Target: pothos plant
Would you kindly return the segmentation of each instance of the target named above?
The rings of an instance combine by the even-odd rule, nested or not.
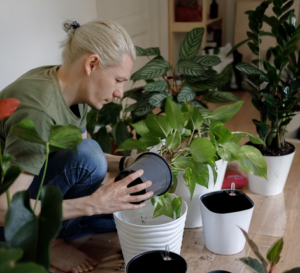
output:
[[[249,18],[249,26],[251,31],[247,31],[248,39],[242,42],[248,42],[249,47],[257,59],[252,61],[253,65],[242,63],[235,66],[247,76],[248,90],[252,97],[252,102],[255,107],[260,113],[260,120],[253,120],[258,134],[265,144],[260,146],[261,151],[266,155],[284,155],[293,152],[294,148],[285,142],[285,137],[286,127],[291,121],[297,110],[299,111],[300,73],[300,57],[296,52],[298,49],[297,42],[300,41],[300,27],[297,23],[296,17],[293,9],[290,9],[295,1],[277,0],[270,0],[262,2],[254,11],[247,11]],[[261,36],[264,24],[268,24],[272,27],[270,35],[276,38],[276,47],[271,47],[269,52],[274,56],[274,62],[262,60],[261,47]],[[274,16],[269,17],[264,14],[269,5],[273,5]],[[286,77],[282,76],[285,72]]]
[[[48,163],[49,153],[63,149],[72,149],[77,151],[77,145],[81,143],[82,139],[80,129],[73,125],[49,125],[49,135],[47,141],[41,138],[31,120],[24,120],[17,124],[11,127],[11,131],[17,136],[25,141],[34,143],[45,147],[46,160],[42,179],[34,207],[32,208],[30,204],[30,194],[28,190],[16,193],[10,201],[9,187],[11,186],[22,171],[19,167],[11,166],[11,162],[15,160],[13,156],[0,152],[1,176],[0,195],[6,191],[8,210],[5,221],[5,243],[1,244],[0,249],[0,272],[28,272],[43,273],[48,272],[49,264],[49,248],[51,240],[55,238],[61,225],[62,217],[62,194],[56,187],[50,186],[43,187],[45,177]],[[15,99],[0,100],[0,120],[9,117],[17,107],[20,102]],[[36,216],[36,208],[39,198],[41,201],[41,212]]]
[[[174,194],[177,184],[177,178],[178,172],[183,171],[184,173],[183,177],[192,197],[196,184],[208,187],[209,177],[208,165],[212,168],[215,184],[217,178],[216,165],[215,161],[221,159],[228,161],[232,161],[236,160],[240,167],[247,172],[266,178],[267,170],[267,165],[262,155],[255,147],[246,145],[242,146],[238,145],[243,137],[249,137],[251,142],[255,144],[263,144],[263,142],[258,136],[243,132],[232,132],[223,124],[229,120],[238,112],[244,101],[239,101],[229,105],[222,106],[217,108],[212,113],[203,114],[194,106],[184,101],[181,108],[169,96],[166,100],[165,111],[165,115],[155,115],[151,114],[147,115],[146,119],[138,122],[132,125],[141,136],[139,140],[133,139],[127,139],[117,150],[129,150],[136,149],[141,152],[150,150],[154,145],[161,144],[159,152],[169,163],[173,173],[173,185],[169,192],[163,196],[153,198],[152,202],[155,207],[154,217],[165,215],[173,218],[175,212],[177,219],[180,215],[182,199]],[[174,195],[173,202],[169,195]]]
[[[280,255],[282,251],[283,247],[283,238],[280,239],[275,242],[270,248],[267,253],[267,256],[265,257],[260,250],[253,240],[251,240],[248,234],[242,229],[241,229],[250,247],[258,259],[250,257],[245,257],[237,259],[237,260],[241,262],[251,271],[255,273],[270,273],[274,272],[275,269],[280,260]],[[298,267],[285,271],[283,272],[285,273],[300,273],[300,267]]]
[[[197,56],[201,45],[204,32],[204,28],[196,28],[188,33],[181,46],[179,54],[180,59],[175,66],[169,64],[160,54],[159,48],[148,48],[144,49],[136,46],[136,51],[138,56],[148,56],[149,62],[130,77],[134,83],[138,81],[146,81],[147,84],[130,90],[124,93],[124,98],[131,98],[137,102],[129,105],[124,111],[131,112],[134,122],[144,119],[155,108],[159,108],[164,113],[166,100],[169,97],[181,106],[184,102],[190,102],[193,106],[198,108],[201,113],[212,114],[207,108],[207,102],[215,103],[230,102],[238,101],[238,97],[231,93],[219,89],[230,81],[233,69],[231,64],[225,68],[223,72],[219,74],[212,68],[221,63],[220,57],[215,56],[205,55],[201,56]],[[156,56],[150,60],[149,56]]]

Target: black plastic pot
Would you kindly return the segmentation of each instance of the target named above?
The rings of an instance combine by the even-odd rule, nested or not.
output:
[[[232,273],[232,272],[221,270],[216,270],[208,272],[209,273]]]
[[[184,258],[177,254],[169,251],[169,255],[172,260],[165,261],[164,258],[165,251],[161,250],[157,250],[155,251],[151,251],[142,253],[132,258],[128,263],[126,267],[126,273],[176,273],[186,273],[188,269],[188,266]]]
[[[143,183],[147,181],[152,181],[152,185],[148,188],[142,191],[131,194],[134,195],[141,195],[147,192],[153,191],[153,196],[159,196],[165,194],[170,188],[172,184],[172,171],[168,163],[164,158],[159,155],[155,153],[147,152],[148,153],[141,154],[132,165],[120,172],[118,176],[115,178],[115,182],[123,179],[136,171],[140,170],[144,170],[144,174],[139,178],[138,178],[129,184],[128,187],[131,187]],[[136,203],[135,204],[142,203],[144,201]]]

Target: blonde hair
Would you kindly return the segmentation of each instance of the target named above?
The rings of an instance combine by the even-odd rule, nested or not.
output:
[[[124,54],[128,54],[132,59],[134,61],[136,57],[136,51],[132,41],[129,35],[123,27],[114,21],[105,20],[101,21],[94,21],[80,26],[77,22],[67,21],[63,22],[63,29],[68,33],[68,37],[60,44],[63,49],[62,54],[62,60],[64,64],[70,65],[77,59],[86,53],[97,54],[100,59],[100,66],[105,69],[106,68],[116,66],[120,63],[121,59]]]

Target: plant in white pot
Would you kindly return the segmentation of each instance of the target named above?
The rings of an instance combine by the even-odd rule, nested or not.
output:
[[[149,114],[146,119],[138,122],[132,125],[142,137],[138,140],[130,139],[121,144],[118,150],[128,150],[137,149],[142,152],[151,149],[154,145],[161,144],[161,148],[158,152],[167,160],[171,167],[173,174],[173,185],[167,194],[153,198],[151,203],[155,206],[154,217],[162,215],[173,217],[173,210],[178,218],[180,215],[182,196],[189,206],[195,208],[189,209],[187,218],[195,219],[199,220],[193,227],[199,227],[200,210],[199,199],[199,190],[207,189],[211,183],[211,190],[221,190],[224,172],[218,176],[218,167],[224,165],[223,161],[231,161],[236,160],[240,167],[244,170],[259,176],[266,177],[266,164],[261,154],[255,147],[249,146],[239,146],[238,144],[243,137],[249,137],[252,142],[256,144],[263,144],[262,140],[258,137],[244,132],[231,132],[223,123],[227,121],[237,113],[244,102],[240,101],[232,104],[219,107],[209,114],[201,114],[199,110],[191,105],[184,101],[181,109],[170,97],[166,99],[165,114],[160,116]],[[221,179],[219,183],[218,188],[214,186],[219,178]],[[180,173],[182,179],[176,179]],[[170,195],[174,197],[173,202],[170,198]],[[182,188],[181,192],[176,189]]]
[[[297,43],[300,39],[300,27],[297,23],[296,17],[293,10],[289,10],[293,3],[293,0],[285,4],[286,1],[279,0],[277,1],[265,1],[258,6],[255,11],[249,11],[245,12],[249,15],[249,26],[251,30],[247,32],[249,39],[248,46],[257,57],[253,62],[254,65],[241,63],[236,67],[246,75],[250,93],[252,97],[252,102],[255,107],[260,113],[260,120],[253,120],[256,126],[257,132],[264,143],[256,146],[263,154],[268,165],[268,179],[260,178],[249,173],[249,187],[252,192],[268,196],[278,194],[283,191],[286,181],[296,150],[292,144],[285,141],[286,126],[290,123],[298,108],[300,88],[300,58],[296,56],[295,52],[298,48]],[[270,50],[274,58],[274,62],[262,61],[260,46],[261,42],[260,35],[264,22],[272,26],[272,33],[269,35],[275,37],[278,45]],[[270,4],[272,4],[275,16],[269,17],[263,14]],[[286,73],[287,77],[282,77],[283,73]],[[265,71],[262,70],[262,64]]]

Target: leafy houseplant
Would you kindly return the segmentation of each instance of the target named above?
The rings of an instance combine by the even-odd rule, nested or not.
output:
[[[191,102],[191,104],[199,109],[201,113],[212,114],[207,108],[207,102],[216,103],[237,101],[238,97],[233,94],[228,92],[220,91],[220,87],[228,83],[231,79],[232,69],[231,65],[225,68],[223,72],[219,74],[212,68],[221,63],[220,57],[207,55],[201,56],[196,56],[200,48],[204,32],[204,28],[196,28],[189,32],[181,46],[179,54],[180,58],[176,66],[171,66],[160,54],[159,48],[151,48],[143,49],[136,46],[137,56],[156,56],[143,67],[137,71],[130,78],[135,82],[142,80],[146,81],[146,85],[132,89],[124,93],[124,98],[129,97],[137,102],[124,109],[132,113],[133,123],[142,120],[155,108],[160,108],[161,112],[165,112],[165,105],[167,97],[169,97],[181,106],[184,102]]]
[[[11,127],[11,131],[17,136],[23,140],[45,146],[46,150],[46,158],[43,176],[34,207],[32,210],[30,203],[30,195],[28,190],[16,193],[10,202],[9,188],[21,172],[20,168],[14,166],[10,166],[11,162],[14,158],[9,155],[0,153],[1,173],[1,177],[0,194],[7,192],[8,211],[6,216],[5,225],[5,236],[6,242],[0,249],[0,272],[47,272],[49,265],[49,246],[51,241],[56,235],[60,228],[62,216],[62,197],[61,193],[56,187],[50,186],[42,187],[47,169],[49,152],[68,148],[77,151],[77,145],[81,143],[81,130],[73,125],[62,126],[60,125],[49,125],[49,137],[46,141],[41,138],[36,130],[32,120],[24,120],[17,124]],[[0,100],[0,105],[4,103],[9,104],[14,103],[16,106],[7,115],[1,115],[4,108],[0,108],[0,118],[8,117],[17,107],[16,102],[12,99]],[[36,206],[40,196],[41,198],[41,211],[39,215],[35,215]],[[15,263],[19,261],[20,259],[21,263]]]
[[[250,247],[255,254],[258,258],[259,259],[248,257],[246,257],[238,259],[237,260],[241,261],[248,269],[255,273],[270,273],[274,272],[275,267],[278,263],[280,259],[280,255],[283,248],[283,238],[280,239],[274,243],[272,247],[269,248],[266,259],[261,253],[261,252],[258,247],[254,242],[254,241],[250,239],[248,235],[245,231],[241,229]],[[296,267],[298,268],[291,269],[284,272],[285,273],[300,273],[300,267]]]
[[[185,171],[183,176],[192,198],[196,184],[208,187],[209,174],[207,165],[211,166],[214,176],[214,180],[216,183],[217,175],[215,161],[221,159],[228,161],[236,160],[241,168],[248,172],[252,173],[259,176],[266,177],[266,164],[260,152],[255,148],[251,146],[238,146],[243,137],[249,137],[252,142],[256,144],[263,144],[262,140],[258,137],[244,132],[237,132],[231,133],[223,123],[226,122],[239,111],[243,103],[242,100],[232,104],[219,107],[209,114],[201,114],[197,108],[184,101],[181,108],[172,99],[168,97],[166,101],[165,110],[165,115],[157,115],[149,114],[146,119],[138,122],[132,125],[141,136],[140,140],[128,139],[117,150],[125,150],[138,149],[138,151],[146,151],[154,145],[161,144],[160,155],[164,157],[170,164],[173,174],[173,185],[169,192],[163,196],[153,198],[152,202],[155,207],[154,218],[163,214],[172,218],[175,211],[177,219],[180,215],[181,203],[181,198],[176,196],[172,201],[168,194],[174,195],[177,183],[176,177],[179,171]],[[209,135],[210,140],[204,136]]]
[[[251,30],[247,32],[249,39],[243,42],[249,41],[248,46],[257,58],[253,61],[253,65],[241,63],[236,67],[247,76],[248,90],[252,97],[252,102],[255,107],[260,113],[260,120],[253,120],[258,134],[265,144],[258,147],[263,154],[272,156],[288,154],[294,152],[294,147],[285,142],[285,137],[286,127],[290,122],[299,106],[300,97],[298,95],[300,91],[300,58],[296,54],[297,48],[297,43],[300,39],[300,27],[298,26],[294,10],[289,8],[293,5],[294,1],[278,0],[268,0],[260,4],[255,11],[248,11],[245,13],[249,15],[249,26]],[[262,29],[264,22],[272,27],[272,32],[268,35],[276,37],[277,46],[269,49],[274,58],[274,63],[262,59],[260,48]],[[272,4],[275,16],[269,17],[264,14],[270,4]],[[282,77],[284,72],[287,74],[287,78]]]
[[[121,114],[122,108],[122,104],[119,99],[115,102],[111,102],[103,106],[101,110],[97,110],[91,109],[87,115],[87,130],[92,138],[93,139],[98,142],[104,152],[110,154],[112,151],[112,141],[116,143],[119,146],[126,140],[132,137],[132,134],[128,130],[132,121],[130,116],[128,116],[128,112],[123,111]],[[124,155],[129,155],[128,152],[123,152]],[[111,127],[109,131],[107,127]]]

